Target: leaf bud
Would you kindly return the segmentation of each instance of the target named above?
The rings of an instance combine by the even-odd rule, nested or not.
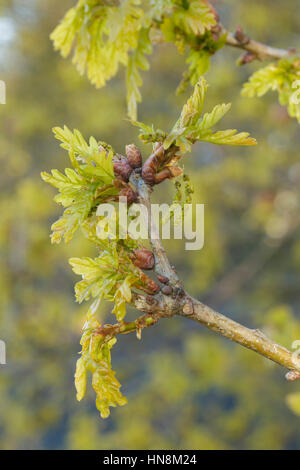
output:
[[[137,147],[133,144],[126,146],[126,155],[129,163],[132,168],[138,168],[142,166],[142,157],[141,153]]]
[[[250,39],[249,37],[245,35],[245,34],[240,26],[237,26],[236,30],[234,34],[235,39],[242,45],[247,45],[245,44],[249,43]]]
[[[169,280],[166,276],[160,275],[158,273],[157,278],[159,281],[160,282],[164,284],[168,284]]]
[[[131,204],[137,200],[138,195],[128,184],[126,187],[122,189],[119,196],[122,197],[126,197],[127,199],[127,204]]]
[[[126,157],[122,156],[123,155],[113,156],[114,173],[119,176],[126,182],[128,182],[133,169],[129,163]]]
[[[144,285],[144,286],[143,290],[147,292],[148,294],[152,295],[157,294],[160,290],[160,286],[152,279],[142,271],[140,273],[140,279]]]
[[[153,252],[145,248],[140,248],[142,249],[136,249],[133,251],[132,260],[135,265],[136,266],[140,268],[140,269],[151,270],[153,269],[155,264],[155,260]]]
[[[162,289],[162,293],[165,295],[171,295],[173,291],[171,286],[164,286]]]
[[[180,176],[182,173],[183,172],[181,168],[173,166],[169,167],[167,167],[163,169],[163,170],[156,174],[154,180],[155,184],[158,184],[162,182],[166,179],[169,179]]]
[[[257,55],[254,54],[250,52],[246,52],[238,59],[237,64],[240,66],[251,63],[252,62],[257,59]]]

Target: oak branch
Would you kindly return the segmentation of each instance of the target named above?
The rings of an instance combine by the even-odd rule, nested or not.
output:
[[[139,196],[139,202],[145,205],[150,219],[148,224],[149,230],[149,237],[155,257],[155,271],[158,276],[168,279],[168,296],[162,292],[154,296],[144,296],[134,293],[133,300],[133,305],[145,315],[139,319],[124,326],[123,330],[116,333],[127,333],[131,331],[138,331],[157,322],[161,318],[168,318],[178,315],[197,322],[227,338],[257,353],[289,370],[285,377],[289,380],[300,379],[300,367],[292,352],[268,338],[264,333],[256,329],[250,329],[215,311],[211,308],[190,296],[186,291],[174,268],[169,261],[153,223],[151,215],[151,205],[150,200],[152,189],[143,179],[140,174],[136,173],[131,176],[131,182]],[[155,239],[151,239],[151,233],[156,233]]]

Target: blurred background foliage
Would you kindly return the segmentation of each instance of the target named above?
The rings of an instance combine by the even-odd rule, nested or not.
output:
[[[75,2],[56,0],[0,0],[0,78],[7,83],[7,104],[0,106],[1,217],[0,232],[0,337],[7,344],[7,365],[0,367],[0,449],[300,449],[299,384],[287,384],[281,368],[207,331],[199,325],[182,319],[164,320],[144,333],[140,343],[133,334],[120,338],[113,352],[114,367],[130,402],[126,407],[113,410],[110,418],[103,422],[95,409],[93,392],[80,404],[76,403],[73,377],[83,315],[88,305],[79,306],[74,303],[73,286],[75,279],[67,262],[70,256],[94,256],[93,247],[78,234],[70,245],[50,246],[50,224],[57,218],[59,210],[52,200],[54,192],[40,180],[39,171],[55,168],[63,170],[67,163],[66,155],[53,138],[51,128],[57,125],[79,128],[85,137],[93,135],[112,144],[121,153],[126,143],[137,142],[137,132],[127,121],[123,71],[103,89],[98,91],[76,72],[75,68],[53,51],[48,36],[64,13]],[[206,204],[204,250],[188,253],[181,242],[168,242],[167,247],[171,258],[192,294],[251,327],[259,327],[289,348],[300,336],[299,306],[300,302],[299,281],[300,255],[299,222],[300,195],[299,124],[287,116],[286,110],[278,105],[276,96],[271,94],[262,99],[247,99],[240,96],[241,84],[261,65],[257,62],[240,69],[234,64],[240,52],[226,48],[213,57],[211,70],[206,76],[210,85],[206,100],[207,109],[220,102],[232,101],[232,110],[226,117],[228,126],[251,132],[259,141],[258,148],[231,148],[199,143],[184,163],[195,187],[194,202]],[[299,48],[300,17],[296,14],[297,0],[272,0],[244,2],[229,0],[214,2],[226,27],[233,29],[240,23],[253,38],[278,46]],[[151,60],[152,71],[144,74],[143,102],[139,110],[139,119],[167,130],[172,126],[187,95],[176,98],[175,91],[184,68],[184,58],[172,47],[164,45],[156,48]],[[172,183],[165,183],[156,197],[172,200],[174,189]],[[108,305],[101,315],[110,321]]]

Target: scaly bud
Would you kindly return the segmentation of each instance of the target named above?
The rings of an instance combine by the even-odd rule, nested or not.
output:
[[[122,190],[120,193],[119,197],[126,197],[127,199],[127,204],[131,204],[137,200],[138,195],[129,185],[122,189]]]
[[[162,161],[164,157],[165,152],[162,144],[158,143],[157,143],[154,148],[154,152],[152,154],[146,161],[143,166],[142,171],[142,176],[145,182],[152,185],[155,184],[155,177],[159,167],[162,165]]]
[[[238,59],[237,64],[240,66],[247,64],[252,62],[258,58],[257,55],[254,54],[250,52],[246,52]]]
[[[155,262],[154,254],[149,250],[145,248],[141,248],[143,249],[136,249],[133,251],[132,260],[135,265],[136,266],[140,268],[140,269],[151,270],[154,268]]]
[[[183,172],[181,168],[173,166],[169,167],[167,167],[155,175],[154,182],[155,184],[159,184],[160,183],[166,179],[169,179],[180,176]]]
[[[119,176],[126,182],[128,182],[133,169],[130,165],[126,157],[122,156],[123,155],[113,156],[114,173]]]
[[[173,290],[171,286],[165,286],[162,288],[162,292],[164,295],[168,295],[168,296],[172,294]]]
[[[169,280],[166,276],[160,275],[158,273],[157,278],[159,281],[160,282],[164,284],[168,284]]]
[[[126,155],[129,163],[132,168],[138,168],[142,166],[142,157],[141,153],[137,147],[133,144],[126,146]]]
[[[242,45],[247,45],[245,44],[249,43],[250,39],[249,37],[245,35],[245,34],[240,26],[237,26],[236,30],[234,34],[235,39]]]
[[[156,282],[143,272],[141,270],[140,274],[140,278],[144,286],[143,290],[152,295],[156,294],[160,291],[160,287]]]

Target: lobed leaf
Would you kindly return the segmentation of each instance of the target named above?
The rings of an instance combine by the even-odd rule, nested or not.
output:
[[[84,397],[86,390],[87,374],[88,370],[92,372],[92,385],[96,393],[96,406],[100,413],[102,418],[107,418],[110,414],[109,407],[122,406],[126,404],[127,400],[120,391],[121,386],[119,382],[116,378],[114,372],[111,368],[111,356],[110,349],[116,342],[115,338],[107,342],[103,342],[103,338],[101,334],[97,334],[95,329],[87,335],[84,334],[83,349],[81,355],[76,364],[75,381],[75,385],[77,393],[77,400],[80,401]],[[97,328],[101,326],[97,321]]]
[[[149,29],[142,29],[140,33],[136,49],[131,53],[128,60],[126,80],[127,88],[127,95],[128,115],[131,119],[136,120],[137,116],[137,102],[141,102],[141,95],[139,89],[143,82],[140,74],[139,69],[144,70],[148,70],[150,66],[145,56],[147,54],[152,54],[152,46],[149,37]]]
[[[242,95],[247,97],[262,96],[270,90],[277,91],[278,93],[280,105],[287,106],[288,113],[291,117],[295,117],[300,124],[300,84],[299,80],[300,76],[300,58],[293,58],[289,59],[283,59],[274,65],[274,63],[260,69],[251,76],[248,82],[244,84],[242,91]]]
[[[180,117],[169,134],[164,140],[164,148],[167,149],[173,145],[178,146],[182,154],[191,151],[192,145],[197,141],[205,141],[221,145],[256,145],[256,140],[250,137],[248,133],[243,132],[238,134],[236,130],[227,130],[214,133],[211,129],[214,125],[218,123],[229,110],[231,105],[229,104],[223,104],[215,106],[213,110],[209,113],[205,113],[202,118],[202,114],[207,86],[207,82],[202,77],[195,87],[192,95],[184,106],[182,111]]]

